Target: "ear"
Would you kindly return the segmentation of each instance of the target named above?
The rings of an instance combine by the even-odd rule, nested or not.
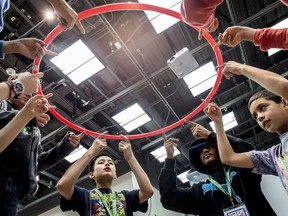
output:
[[[93,172],[90,172],[89,174],[89,178],[92,179],[94,178],[94,176]]]
[[[288,101],[287,101],[283,98],[281,98],[281,103],[282,103],[285,110],[288,110]]]

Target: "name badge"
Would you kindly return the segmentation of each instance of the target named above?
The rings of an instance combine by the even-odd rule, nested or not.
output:
[[[243,203],[239,204],[238,204],[234,206],[224,209],[223,210],[224,216],[250,216],[250,215],[245,204]]]

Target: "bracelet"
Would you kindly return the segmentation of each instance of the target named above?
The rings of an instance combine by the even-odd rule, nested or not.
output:
[[[11,97],[11,95],[12,87],[11,82],[7,81],[4,81],[4,83],[6,83],[8,85],[9,89],[9,95],[7,99],[8,101]]]

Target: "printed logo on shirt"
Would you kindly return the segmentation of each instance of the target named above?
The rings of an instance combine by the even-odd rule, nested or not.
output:
[[[206,192],[212,191],[213,194],[213,191],[218,190],[220,190],[212,183],[205,183],[202,185],[203,193],[203,194],[208,193]],[[242,201],[240,197],[236,195],[232,187],[232,195],[233,199],[235,199],[238,203],[242,203]],[[237,173],[234,171],[233,170],[230,174],[231,183],[233,182],[233,178]],[[220,184],[225,191],[228,192],[227,184]]]
[[[99,196],[96,192],[92,191],[90,192],[91,216],[109,216],[109,214],[106,210],[106,209]],[[117,193],[116,206],[117,212],[117,216],[125,216],[125,210],[126,206],[125,197],[122,193]],[[112,193],[108,193],[110,194],[103,194],[103,196],[107,204],[110,209],[111,212],[112,210]]]

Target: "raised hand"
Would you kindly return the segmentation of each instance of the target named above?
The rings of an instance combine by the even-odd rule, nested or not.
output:
[[[9,41],[5,41],[3,47],[3,52],[7,54],[12,53],[18,53],[27,57],[28,58],[32,59],[39,58],[45,55],[45,54],[53,56],[59,55],[58,54],[52,51],[46,49],[46,44],[42,40],[34,38],[24,38],[22,39],[13,40]]]
[[[70,132],[68,138],[68,142],[72,147],[76,148],[82,138],[83,138],[85,134],[86,133],[82,132],[77,135],[72,132]]]
[[[220,124],[224,123],[222,121],[222,112],[218,105],[212,102],[213,103],[208,103],[207,106],[203,109],[205,110],[203,110],[206,115],[213,121],[214,121],[215,124],[222,123]]]
[[[232,78],[233,76],[233,74],[240,75],[242,75],[242,72],[245,66],[246,65],[242,64],[232,61],[228,61],[228,62],[221,64],[223,65],[219,65],[215,68],[221,68],[219,67],[225,68],[222,71],[223,75],[228,79]]]
[[[24,86],[24,90],[22,94],[32,94],[37,92],[37,88],[40,81],[39,79],[43,77],[45,75],[42,73],[32,74],[29,72],[22,72],[24,73],[20,73],[20,74],[16,79],[16,80],[21,82]]]
[[[202,126],[202,125],[196,123],[191,121],[189,121],[186,123],[192,127],[190,129],[192,134],[196,139],[200,138],[204,138],[207,139],[209,134],[212,132],[210,131]]]
[[[63,29],[64,31],[69,30],[70,30],[76,25],[82,34],[85,34],[85,30],[83,26],[79,20],[78,21],[78,16],[76,12],[72,9],[66,1],[62,0],[49,0],[49,2],[53,5],[55,12],[57,15],[59,20],[59,24]]]
[[[102,132],[104,133],[99,134],[99,136],[95,139],[93,143],[89,149],[89,151],[91,151],[94,155],[95,156],[106,149],[107,147],[107,143],[106,139],[101,138],[106,134],[109,132],[107,131]]]
[[[175,138],[169,138],[168,140],[165,133],[162,133],[162,137],[163,137],[164,144],[163,144],[166,150],[167,156],[167,158],[173,158],[175,149],[179,140]]]
[[[48,100],[46,100],[54,95],[51,93],[50,93],[46,95],[36,95],[28,100],[28,101],[23,108],[23,110],[28,114],[32,116],[30,117],[35,117],[43,114],[49,110],[51,109],[55,109],[57,107],[49,105]]]
[[[125,136],[121,134],[121,136],[123,139],[123,140],[119,142],[119,146],[118,148],[121,153],[123,153],[125,160],[128,161],[132,158],[134,157],[134,153],[133,155],[131,144],[128,138]]]

